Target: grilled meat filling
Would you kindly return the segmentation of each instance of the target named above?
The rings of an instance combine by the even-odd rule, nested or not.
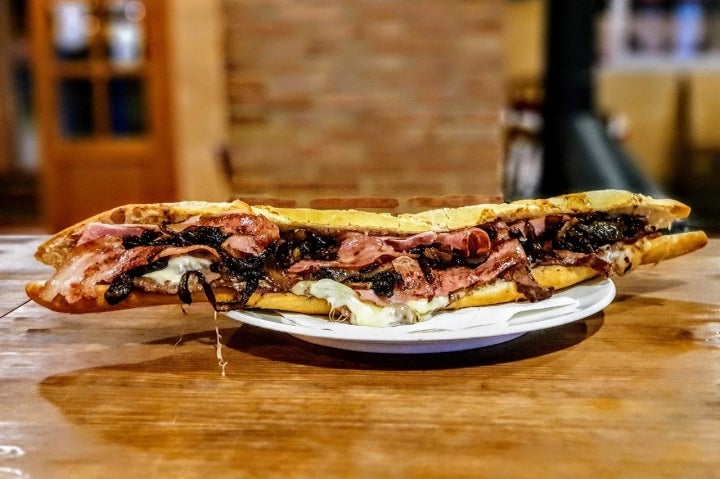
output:
[[[508,225],[499,220],[460,232],[422,234],[408,237],[370,237],[358,232],[345,233],[341,236],[322,235],[305,229],[296,229],[267,236],[267,247],[253,254],[244,249],[239,253],[227,245],[232,243],[234,231],[223,224],[192,225],[181,229],[169,225],[122,238],[124,249],[173,247],[182,248],[202,246],[205,253],[214,251],[212,263],[205,271],[185,271],[177,285],[158,285],[142,277],[149,272],[161,270],[167,266],[167,257],[158,257],[121,273],[111,281],[104,298],[111,304],[118,304],[134,289],[157,292],[165,288],[168,293],[177,294],[184,303],[191,303],[193,291],[203,290],[217,311],[243,307],[254,292],[287,292],[297,281],[329,279],[363,290],[371,291],[378,301],[392,301],[393,297],[430,299],[435,295],[458,295],[468,288],[500,278],[515,281],[520,291],[531,301],[547,298],[551,292],[539,286],[532,276],[531,266],[553,264],[590,266],[601,274],[609,274],[610,264],[599,255],[603,248],[618,243],[633,243],[641,237],[658,234],[643,218],[627,215],[611,216],[602,212],[583,215],[565,215],[549,216],[540,220],[521,220]],[[222,303],[215,300],[214,287],[230,287],[237,296],[232,302]],[[247,220],[242,219],[243,229],[252,229]]]

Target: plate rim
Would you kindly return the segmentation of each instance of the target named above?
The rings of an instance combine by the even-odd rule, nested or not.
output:
[[[464,341],[477,341],[503,336],[512,336],[517,337],[525,333],[560,326],[591,316],[607,307],[615,299],[616,291],[614,283],[610,278],[596,278],[556,292],[554,296],[568,296],[579,301],[579,309],[533,322],[514,324],[507,322],[502,325],[496,324],[451,330],[407,332],[401,335],[391,333],[392,326],[387,328],[352,326],[359,328],[355,334],[326,329],[316,329],[282,323],[262,318],[270,314],[279,314],[273,311],[253,310],[239,310],[224,312],[225,315],[244,324],[248,324],[265,329],[288,334],[303,340],[329,346],[334,342],[338,343],[336,347],[348,349],[347,344],[402,345],[403,348],[413,344],[423,345]],[[378,331],[390,332],[382,337],[376,336]],[[368,335],[370,331],[376,335]]]

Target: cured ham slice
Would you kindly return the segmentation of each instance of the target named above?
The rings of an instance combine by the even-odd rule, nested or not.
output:
[[[231,252],[242,255],[256,255],[265,250],[268,246],[279,238],[280,234],[277,226],[262,216],[237,213],[218,217],[202,218],[197,221],[196,226],[216,227],[221,231],[230,235],[223,244],[223,248]]]
[[[397,250],[381,237],[370,236],[359,232],[350,232],[344,236],[337,254],[337,260],[302,260],[292,265],[287,271],[292,274],[298,274],[322,268],[346,268],[359,269],[377,262],[383,259],[396,258],[407,253]]]
[[[436,245],[444,247],[448,250],[455,250],[467,257],[472,256],[486,254],[492,246],[490,238],[487,232],[476,227],[456,231],[439,233],[431,232],[422,233],[405,238],[389,237],[380,237],[384,243],[391,246],[396,249],[404,251],[408,251],[419,246],[423,246]]]
[[[319,268],[362,268],[381,261],[408,255],[415,247],[435,245],[451,251],[456,251],[465,257],[486,255],[493,246],[487,232],[479,228],[469,228],[461,231],[444,233],[428,232],[405,237],[371,236],[357,232],[348,233],[343,237],[337,260],[327,261],[303,260],[296,263],[289,268],[288,272],[296,274]]]
[[[514,239],[501,244],[498,249],[493,252],[488,259],[476,268],[460,267],[452,267],[447,269],[439,270],[434,273],[437,279],[436,295],[448,295],[456,291],[465,289],[478,284],[486,284],[495,279],[504,272],[512,268],[525,263],[526,257],[520,243]]]
[[[148,225],[131,225],[123,224],[119,225],[100,223],[90,223],[84,230],[77,243],[78,246],[94,241],[102,237],[107,236],[119,238],[130,236],[138,236],[147,230],[158,230],[158,226]]]

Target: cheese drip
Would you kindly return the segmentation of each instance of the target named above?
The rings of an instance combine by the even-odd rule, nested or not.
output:
[[[362,301],[357,295],[353,289],[330,279],[322,279],[318,281],[302,281],[293,286],[291,292],[298,295],[311,296],[326,300],[334,310],[343,307],[351,312],[350,323],[355,325],[379,327],[395,326],[405,324],[412,324],[426,319],[435,311],[447,305],[449,301],[447,297],[436,297],[431,300],[413,300],[400,304],[393,304],[383,307]]]
[[[210,260],[199,258],[188,255],[182,255],[173,257],[168,260],[168,265],[163,269],[151,272],[144,275],[142,277],[151,279],[161,284],[168,283],[172,285],[178,285],[183,274],[189,271],[198,271],[210,266],[212,263]]]

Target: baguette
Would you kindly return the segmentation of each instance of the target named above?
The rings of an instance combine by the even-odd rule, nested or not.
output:
[[[422,320],[438,309],[454,309],[524,300],[536,300],[596,276],[624,274],[643,264],[652,264],[695,251],[708,243],[703,231],[665,235],[664,229],[690,214],[690,207],[672,199],[658,199],[619,190],[600,190],[545,199],[430,210],[413,214],[392,214],[350,210],[324,210],[251,206],[239,201],[224,203],[188,202],[122,206],[97,215],[57,233],[37,249],[36,259],[57,269],[52,279],[27,283],[25,292],[36,303],[58,312],[83,313],[210,300],[216,309],[257,308],[329,315],[362,324],[350,302],[338,299],[351,290],[352,303],[363,303],[377,311],[403,306],[386,324]],[[137,268],[166,261],[172,247],[179,257],[192,258],[177,274],[184,280],[139,273]],[[229,231],[212,249],[194,236],[180,245],[164,239],[196,231]],[[308,247],[307,237],[335,244],[315,256],[296,253]],[[149,254],[125,266],[128,238]],[[354,259],[371,253],[378,248],[379,255],[362,264]],[[260,259],[265,263],[245,271],[249,260]],[[349,260],[343,259],[343,250],[356,243]],[[103,262],[93,262],[95,250],[104,251]],[[162,239],[140,240],[143,230]],[[633,227],[629,237],[617,237],[617,231]],[[298,246],[286,255],[278,253],[286,245]],[[553,244],[553,251],[539,251],[540,244]],[[240,265],[242,273],[228,269],[227,264]],[[601,245],[597,235],[610,238]],[[233,246],[231,238],[242,238]],[[416,265],[424,266],[422,275]]]

